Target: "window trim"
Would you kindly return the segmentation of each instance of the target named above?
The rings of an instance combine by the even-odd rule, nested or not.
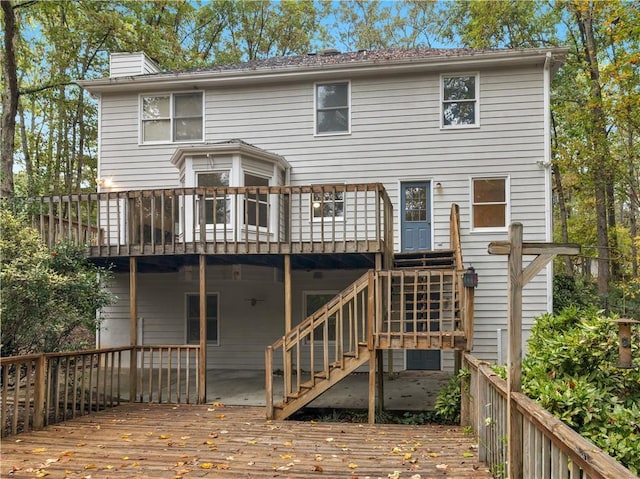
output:
[[[313,113],[314,133],[314,137],[340,136],[349,135],[351,134],[352,120],[352,110],[351,87],[351,80],[336,80],[332,81],[315,82],[313,86]],[[334,84],[347,84],[347,97],[348,119],[348,127],[346,131],[324,132],[318,132],[318,126],[317,115],[318,117],[317,92],[318,86],[325,85],[331,85]]]
[[[346,188],[342,191],[329,192],[332,193],[342,193],[342,200],[336,201],[335,199],[331,200],[333,204],[342,201],[342,215],[338,216],[334,215],[330,216],[314,216],[314,204],[315,202],[313,198],[316,193],[317,192],[311,191],[309,198],[310,218],[312,223],[320,223],[324,222],[337,223],[346,221],[345,209],[346,205]],[[330,184],[324,185],[320,184],[315,184],[311,187],[334,186]]]
[[[480,128],[480,73],[476,71],[477,72],[466,72],[444,73],[440,74],[439,81],[439,122],[441,130],[452,130],[461,129]],[[466,77],[464,76],[475,77],[475,121],[473,124],[447,125],[444,124],[444,78],[459,77]]]
[[[204,142],[205,136],[205,94],[204,90],[190,90],[186,91],[156,92],[143,93],[139,94],[138,121],[138,146],[168,144],[177,144],[200,143]],[[202,101],[202,137],[199,139],[191,139],[178,141],[174,140],[174,122],[175,118],[174,109],[174,99],[176,95],[191,94],[200,93]],[[145,119],[143,118],[144,98],[151,97],[169,97],[169,139],[157,141],[144,141],[144,129],[143,127]],[[191,119],[196,117],[187,117]]]
[[[217,296],[216,327],[216,341],[211,341],[207,340],[206,342],[208,346],[220,346],[221,343],[220,338],[220,298],[221,296],[219,292],[207,292],[205,296]],[[188,305],[188,297],[195,297],[199,298],[199,293],[186,292],[184,296],[184,311],[185,331],[185,344],[199,344],[199,339],[198,342],[189,340],[189,328]]]
[[[477,175],[469,178],[469,225],[471,233],[503,232],[507,231],[510,222],[511,214],[510,178],[510,175]],[[476,204],[474,201],[474,180],[478,180],[480,179],[503,179],[505,182],[505,225],[501,227],[476,227],[474,224],[474,208]],[[501,203],[494,202],[492,203],[480,203],[483,204],[503,204]]]

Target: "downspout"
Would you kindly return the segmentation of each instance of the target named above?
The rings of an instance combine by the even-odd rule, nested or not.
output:
[[[544,156],[543,163],[545,178],[545,241],[549,243],[553,240],[552,223],[553,216],[552,205],[552,173],[551,164],[552,160],[551,151],[551,112],[550,107],[551,73],[552,53],[547,51],[543,70],[544,108]],[[547,312],[551,313],[553,309],[553,261],[546,266],[547,284]]]

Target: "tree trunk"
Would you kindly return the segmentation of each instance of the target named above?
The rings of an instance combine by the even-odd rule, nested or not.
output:
[[[13,163],[15,144],[15,137],[16,119],[19,95],[17,76],[17,69],[14,45],[16,30],[16,20],[13,2],[3,0],[0,4],[3,12],[4,42],[3,58],[1,59],[4,84],[2,95],[2,115],[0,121],[0,157],[1,167],[0,174],[1,178],[0,193],[1,197],[13,196],[14,190]]]
[[[581,35],[584,59],[587,65],[587,70],[590,80],[589,84],[591,105],[590,109],[591,117],[589,136],[591,143],[593,158],[593,167],[591,171],[593,176],[594,192],[594,197],[596,205],[598,256],[598,291],[603,300],[608,296],[608,287],[610,276],[608,221],[607,215],[608,211],[608,183],[610,175],[607,169],[609,153],[607,140],[606,120],[603,108],[602,93],[593,24],[591,5],[573,4],[576,19]]]
[[[27,178],[26,187],[26,196],[30,197],[35,195],[35,185],[32,160],[31,157],[27,134],[27,127],[25,119],[24,109],[21,103],[18,106],[18,112],[20,119],[20,127],[21,147],[25,166],[25,170]]]
[[[569,215],[566,203],[565,193],[563,187],[561,174],[557,163],[552,163],[552,172],[554,180],[556,193],[558,200],[558,204],[560,216],[561,232],[561,236],[562,242],[567,243],[569,242],[568,226],[568,219]],[[567,276],[572,277],[574,276],[574,271],[572,259],[569,255],[564,255],[565,272]],[[554,147],[557,147],[557,140],[556,123],[552,113],[551,118],[553,128],[552,133],[553,134],[552,139]]]

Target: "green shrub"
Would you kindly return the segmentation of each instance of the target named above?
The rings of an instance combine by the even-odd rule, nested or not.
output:
[[[464,381],[470,374],[467,370],[461,369],[456,375],[452,377],[442,389],[438,393],[435,403],[435,412],[442,422],[452,424],[460,424],[461,402],[461,388]]]
[[[636,368],[622,369],[617,367],[618,355],[617,324],[595,309],[580,310],[572,306],[555,315],[544,315],[538,318],[533,328],[528,344],[528,352],[523,362],[523,388],[525,393],[582,435],[592,441],[635,473],[640,470],[640,377],[640,331],[635,327],[632,343]]]

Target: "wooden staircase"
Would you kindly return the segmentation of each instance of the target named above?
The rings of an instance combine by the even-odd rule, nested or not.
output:
[[[468,350],[473,329],[472,296],[462,284],[462,266],[456,205],[452,205],[451,232],[452,250],[423,251],[396,254],[393,260],[393,269],[369,271],[266,349],[266,366],[267,418],[272,419],[284,419],[303,407],[360,367],[368,363],[374,369],[375,351],[385,349],[445,349]],[[284,393],[281,401],[274,401],[273,372],[282,370]],[[370,421],[373,416],[370,397]]]

